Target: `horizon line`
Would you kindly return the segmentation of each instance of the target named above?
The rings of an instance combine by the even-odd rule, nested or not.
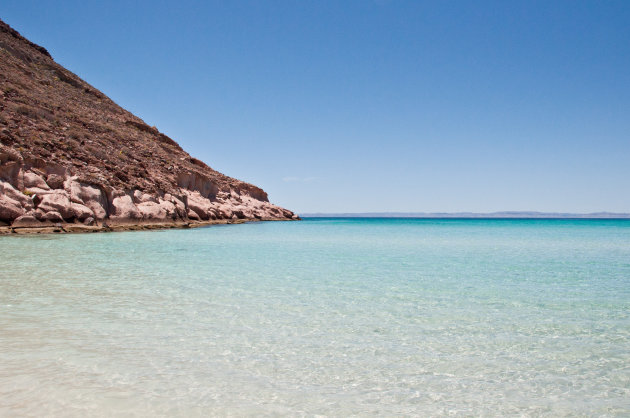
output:
[[[559,212],[517,211],[498,211],[496,212],[307,212],[299,213],[299,217],[340,217],[407,218],[488,218],[492,219],[497,218],[507,219],[511,218],[522,219],[597,219],[630,219],[630,213],[612,212],[603,211],[599,212],[583,213]]]

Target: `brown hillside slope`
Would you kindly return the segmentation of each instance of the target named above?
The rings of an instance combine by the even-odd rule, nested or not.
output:
[[[62,224],[63,229],[77,229],[79,225],[109,226],[116,225],[183,224],[215,220],[258,219],[296,219],[294,213],[269,203],[266,193],[258,187],[223,175],[186,153],[176,142],[117,105],[105,95],[54,61],[45,49],[27,40],[0,19],[0,226],[19,228]]]

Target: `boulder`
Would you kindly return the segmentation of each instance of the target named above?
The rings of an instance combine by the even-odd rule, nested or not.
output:
[[[142,216],[143,219],[154,220],[165,220],[169,217],[167,211],[162,208],[159,203],[149,202],[142,203],[138,203],[137,207]]]
[[[85,206],[86,206],[92,210],[96,219],[101,220],[106,218],[107,216],[107,212],[100,202],[96,201],[89,201],[85,202]]]
[[[220,219],[231,219],[233,218],[233,214],[232,210],[233,206],[228,204],[222,204],[217,207],[217,211]]]
[[[112,201],[113,212],[111,218],[115,219],[126,220],[135,220],[143,218],[142,214],[134,204],[132,199],[130,195],[124,195],[115,197]]]
[[[101,189],[93,185],[80,183],[75,181],[71,181],[69,187],[70,193],[72,201],[73,202],[84,205],[92,211],[95,218],[101,220],[107,217],[107,210],[106,212],[107,203],[104,195]]]
[[[26,215],[30,215],[41,221],[46,212],[45,212],[40,209],[36,209],[36,210],[26,213]]]
[[[80,221],[84,222],[87,218],[94,217],[94,212],[88,207],[78,203],[72,203],[71,206],[75,218],[76,218]]]
[[[245,213],[240,208],[236,208],[233,212],[232,219],[244,219],[247,217]]]
[[[34,205],[31,197],[26,195],[22,192],[16,189],[8,182],[0,180],[0,195],[17,202],[27,211],[32,209]]]
[[[62,217],[62,218],[67,220],[74,217],[74,212],[69,198],[65,192],[58,191],[54,193],[43,195],[41,202],[38,206],[38,208],[45,212],[51,212],[55,211],[59,213]]]
[[[213,208],[209,212],[208,211],[209,219],[214,220],[218,219],[218,212]]]
[[[175,204],[173,202],[165,200],[159,199],[158,203],[163,209],[169,213],[176,213],[177,208]]]
[[[213,206],[211,201],[203,197],[197,192],[193,192],[188,194],[188,208],[197,214],[201,220],[207,220],[210,218],[209,213]]]
[[[199,221],[200,219],[199,215],[195,212],[193,210],[189,209],[187,213],[188,218],[192,220],[196,220]]]
[[[35,188],[43,190],[50,190],[49,186],[43,178],[32,172],[28,171],[23,174],[24,187],[29,188]]]
[[[61,175],[55,174],[51,174],[47,176],[46,182],[50,188],[55,189],[63,189],[64,187],[64,179]]]
[[[175,211],[178,217],[183,218],[185,218],[188,210],[187,211],[186,205],[184,202],[180,197],[174,196],[170,194],[165,194],[164,199],[166,201],[172,202],[175,207]]]
[[[23,215],[14,220],[12,224],[13,227],[41,227],[42,223],[35,218],[34,216],[30,215]]]
[[[144,193],[139,190],[135,190],[133,193],[133,199],[135,204],[149,202],[158,203],[158,199],[155,197],[151,195]]]
[[[26,213],[26,212],[19,202],[11,199],[5,195],[0,195],[0,220],[10,222],[18,218]]]
[[[59,212],[53,211],[44,214],[41,218],[44,221],[48,221],[56,223],[63,222],[64,220],[62,216]]]

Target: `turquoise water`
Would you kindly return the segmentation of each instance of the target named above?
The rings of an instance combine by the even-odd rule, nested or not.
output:
[[[270,222],[181,230],[68,235],[0,237],[0,416],[159,416],[258,415],[323,416],[376,415],[630,415],[630,221],[594,220],[453,220],[313,219],[300,222]]]

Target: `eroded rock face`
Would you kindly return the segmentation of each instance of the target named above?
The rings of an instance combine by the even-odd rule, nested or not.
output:
[[[223,175],[188,154],[173,140],[117,105],[99,91],[56,63],[44,49],[28,41],[0,20],[0,153],[0,223],[18,227],[27,227],[53,223],[108,224],[119,222],[132,224],[201,221],[228,219],[297,219],[292,212],[269,203],[267,194],[258,187]]]
[[[178,187],[168,193],[160,191],[151,193],[139,190],[106,189],[102,186],[81,182],[80,175],[73,175],[71,170],[62,170],[58,166],[48,167],[40,160],[36,168],[21,160],[21,164],[3,165],[4,180],[0,180],[0,222],[17,227],[29,227],[40,226],[44,223],[65,223],[72,222],[90,225],[106,222],[127,224],[160,223],[231,219],[235,220],[246,219],[296,219],[293,213],[268,202],[266,194],[261,189],[244,183],[228,188],[220,188],[203,176],[178,176],[178,183],[192,188]],[[60,174],[44,174],[53,171]]]
[[[18,190],[14,188],[12,184],[8,182],[0,180],[0,220],[10,223],[33,209],[34,205],[32,199]]]
[[[92,212],[91,216],[98,220],[104,220],[108,215],[107,208],[110,206],[103,190],[96,186],[77,182],[75,177],[69,180],[67,191],[69,193],[71,201],[88,208]]]
[[[9,182],[0,180],[0,221],[10,224],[15,227],[28,227],[41,226],[42,222],[54,223],[73,222],[90,225],[105,221],[117,223],[160,223],[194,221],[205,221],[227,219],[294,219],[295,215],[291,212],[245,193],[249,189],[222,191],[207,197],[203,196],[199,190],[177,189],[178,194],[160,193],[151,194],[137,190],[111,190],[107,193],[98,186],[79,182],[77,176],[61,177],[60,182],[66,188],[58,189],[50,188],[43,177],[28,171],[20,174],[24,179],[21,190]]]

